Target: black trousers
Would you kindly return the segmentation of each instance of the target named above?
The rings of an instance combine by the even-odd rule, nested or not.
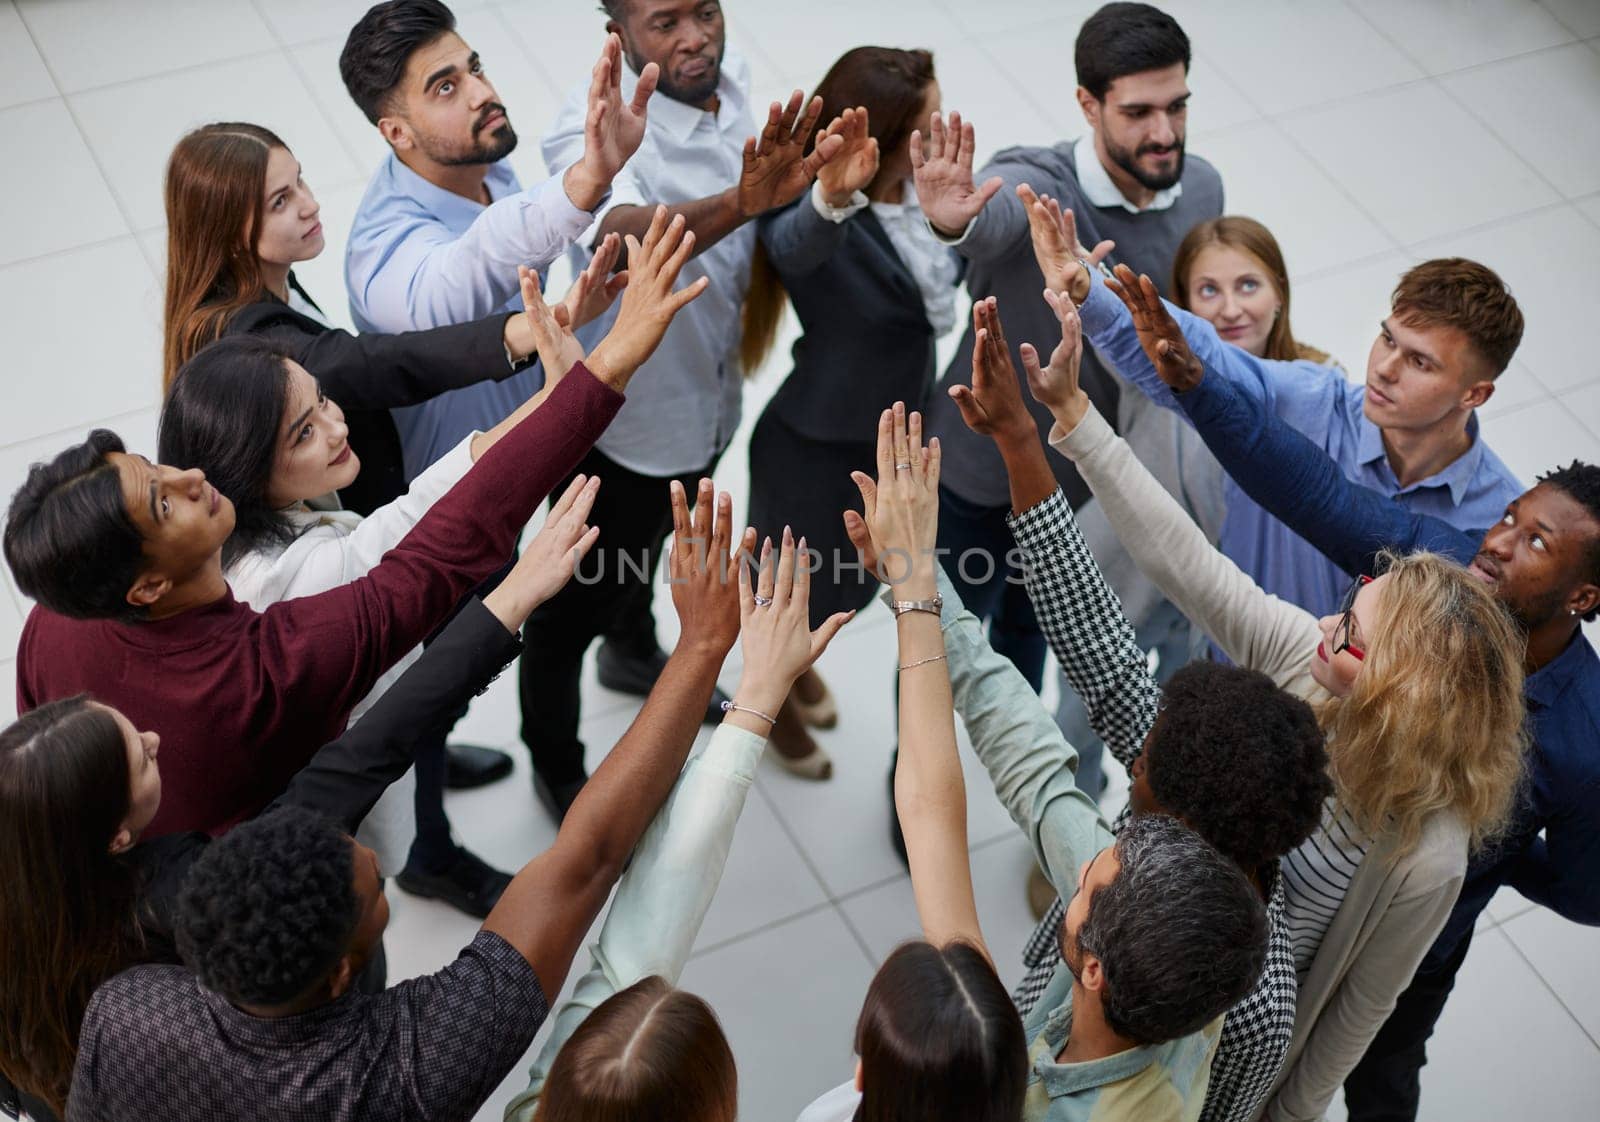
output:
[[[1470,927],[1453,953],[1438,961],[1425,960],[1362,1058],[1343,1083],[1349,1122],[1415,1122],[1420,1099],[1420,1072],[1426,1061],[1426,1041],[1431,1037],[1472,942]]]
[[[656,477],[633,472],[593,449],[572,474],[599,475],[602,483],[588,522],[600,528],[600,538],[565,589],[534,611],[524,627],[525,646],[519,666],[523,740],[530,750],[534,770],[550,784],[568,783],[583,775],[584,747],[579,737],[581,666],[590,642],[602,635],[624,654],[641,658],[654,652],[657,646],[652,608],[653,577],[672,524],[668,485],[676,477],[693,501],[698,480],[714,466],[672,477]],[[571,475],[551,491],[552,505],[567,488]]]

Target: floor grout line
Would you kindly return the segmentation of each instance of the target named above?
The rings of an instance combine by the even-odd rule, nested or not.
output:
[[[1499,933],[1511,947],[1514,952],[1528,967],[1577,1028],[1596,1050],[1600,1052],[1600,1041],[1586,1027],[1566,1001],[1523,950],[1502,922],[1497,928]]]

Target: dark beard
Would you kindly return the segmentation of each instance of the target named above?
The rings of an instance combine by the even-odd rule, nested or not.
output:
[[[720,70],[725,52],[725,42],[718,52],[715,66],[710,69],[704,78],[692,85],[681,85],[674,82],[663,68],[657,83],[657,92],[683,104],[698,106],[715,96],[720,80]],[[643,67],[650,61],[625,48],[628,64],[636,75],[642,72]]]
[[[430,158],[442,166],[461,166],[491,164],[505,158],[516,149],[518,138],[507,116],[507,121],[485,136],[475,129],[472,144],[464,149],[425,150]],[[489,108],[489,112],[496,110],[505,113],[504,107],[496,105]]]
[[[1178,183],[1182,175],[1185,156],[1184,143],[1180,141],[1177,147],[1177,157],[1173,170],[1165,175],[1153,176],[1141,169],[1136,161],[1144,148],[1132,152],[1114,145],[1108,137],[1105,141],[1106,150],[1112,161],[1143,187],[1152,191],[1161,191],[1169,189]]]

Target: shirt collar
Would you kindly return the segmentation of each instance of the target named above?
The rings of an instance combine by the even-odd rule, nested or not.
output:
[[[485,204],[461,196],[431,183],[402,162],[394,152],[388,156],[390,171],[397,193],[413,199],[430,215],[458,234],[464,232],[486,208]],[[501,160],[489,166],[485,181],[491,201],[496,201],[519,190],[520,186],[507,160]]]
[[[701,108],[678,101],[658,91],[652,95],[648,104],[648,115],[650,124],[661,129],[678,144],[685,143],[709,116],[716,125],[743,120],[745,99],[738,76],[743,61],[732,50],[725,50],[720,68],[717,92],[720,107],[714,117]],[[639,77],[625,60],[620,94],[624,101],[631,99]]]
[[[1397,494],[1405,494],[1422,488],[1443,486],[1448,488],[1454,505],[1461,505],[1472,482],[1477,476],[1483,458],[1483,444],[1478,438],[1479,424],[1475,412],[1469,416],[1466,430],[1471,440],[1468,450],[1438,472],[1398,491]],[[1381,430],[1361,412],[1358,416],[1358,448],[1359,462],[1364,466],[1381,463],[1383,470],[1389,473],[1390,478],[1395,478],[1388,463]],[[1353,397],[1357,411],[1361,408],[1361,397]]]
[[[1102,208],[1119,207],[1133,214],[1169,209],[1182,195],[1182,181],[1169,188],[1156,193],[1148,206],[1140,208],[1129,202],[1116,185],[1100,161],[1095,150],[1093,130],[1074,143],[1073,156],[1078,182],[1083,194],[1094,206]]]
[[[1600,706],[1600,657],[1579,627],[1562,652],[1554,659],[1526,678],[1524,691],[1525,699],[1533,706],[1548,708],[1554,705],[1571,686],[1577,685],[1576,699],[1587,706]],[[1582,694],[1592,695],[1586,701]]]
[[[1156,1060],[1156,1048],[1149,1046],[1138,1046],[1100,1059],[1075,1063],[1058,1063],[1055,1058],[1066,1045],[1072,1022],[1073,1009],[1070,988],[1065,1001],[1047,1017],[1032,1048],[1032,1068],[1039,1078],[1048,1096],[1053,1099],[1076,1094],[1137,1075]],[[1067,970],[1062,962],[1056,969]]]

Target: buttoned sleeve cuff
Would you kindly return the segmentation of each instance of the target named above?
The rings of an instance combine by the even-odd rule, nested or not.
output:
[[[816,180],[810,192],[810,201],[817,214],[826,220],[835,224],[842,223],[869,205],[868,197],[860,190],[853,191],[849,203],[843,207],[836,207],[827,202],[820,180]]]
[[[1090,289],[1084,303],[1078,308],[1084,334],[1093,341],[1104,335],[1109,330],[1117,326],[1119,320],[1126,312],[1126,308],[1104,283],[1104,278],[1098,269],[1089,269]]]
[[[625,169],[614,178],[608,194],[590,215],[585,215],[585,227],[575,239],[587,249],[592,249],[599,236],[599,231],[610,211],[620,206],[645,206],[648,201],[634,176]]]

